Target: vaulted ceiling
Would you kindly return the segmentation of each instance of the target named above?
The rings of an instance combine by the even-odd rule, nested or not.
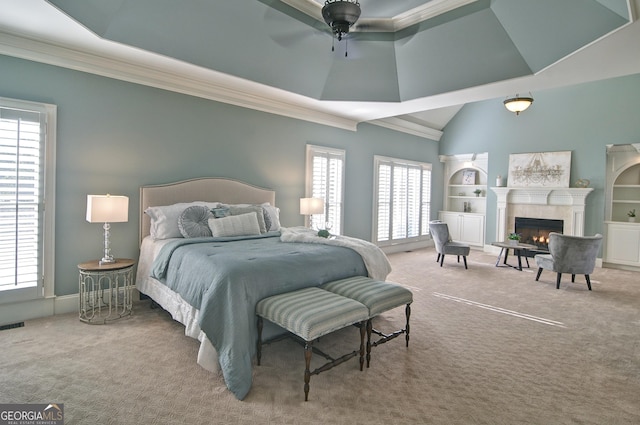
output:
[[[358,123],[366,121],[438,141],[443,127],[465,103],[573,84],[640,72],[640,24],[635,20],[640,0],[360,0],[362,15],[345,41],[335,41],[321,16],[322,0],[56,0],[0,0],[0,54],[17,56],[320,123],[355,130]]]

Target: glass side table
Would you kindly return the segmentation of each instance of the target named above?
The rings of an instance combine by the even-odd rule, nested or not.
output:
[[[114,263],[100,264],[100,260],[94,260],[78,264],[79,274],[79,319],[84,322],[94,324],[102,324],[131,315],[132,311],[133,281],[133,272],[134,260],[119,258]]]

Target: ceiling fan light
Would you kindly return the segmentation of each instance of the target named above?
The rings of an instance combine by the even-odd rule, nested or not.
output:
[[[516,96],[512,98],[505,99],[503,103],[508,111],[513,112],[517,115],[527,109],[533,103],[534,99],[531,97],[521,97],[516,94]]]
[[[343,35],[348,33],[351,26],[357,21],[360,16],[361,12],[360,6],[358,0],[326,0],[322,10],[322,15],[324,20],[331,28],[333,33],[341,40]]]

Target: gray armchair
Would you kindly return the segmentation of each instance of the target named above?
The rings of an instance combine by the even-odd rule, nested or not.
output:
[[[573,282],[575,282],[575,274],[584,274],[585,276],[588,289],[591,290],[590,274],[594,271],[596,258],[602,242],[602,234],[596,234],[595,236],[587,237],[571,236],[552,232],[549,236],[549,254],[539,254],[535,255],[535,260],[538,267],[538,271],[535,280],[538,281],[543,269],[551,270],[557,273],[556,286],[559,290],[562,273],[571,273]]]
[[[429,223],[429,227],[431,235],[435,243],[436,250],[438,254],[436,262],[439,262],[441,267],[442,267],[445,255],[456,255],[459,263],[461,255],[463,257],[465,269],[468,269],[466,257],[470,252],[470,246],[466,244],[452,241],[451,242],[447,223],[434,221]]]

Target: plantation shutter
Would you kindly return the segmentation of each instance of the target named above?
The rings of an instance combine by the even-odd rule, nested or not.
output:
[[[376,157],[377,187],[377,209],[376,214],[377,232],[377,242],[387,242],[413,239],[428,235],[428,223],[430,215],[430,197],[431,175],[430,164],[399,160],[395,160],[391,158]]]
[[[325,209],[323,214],[315,214],[311,216],[311,227],[319,229],[329,228],[332,234],[341,234],[342,223],[344,151],[325,148],[310,146],[311,154],[311,188],[309,196],[324,199],[325,205]]]
[[[46,115],[39,112],[0,107],[0,290],[14,288],[38,286],[41,273],[41,258],[42,210],[44,167],[43,155]]]

